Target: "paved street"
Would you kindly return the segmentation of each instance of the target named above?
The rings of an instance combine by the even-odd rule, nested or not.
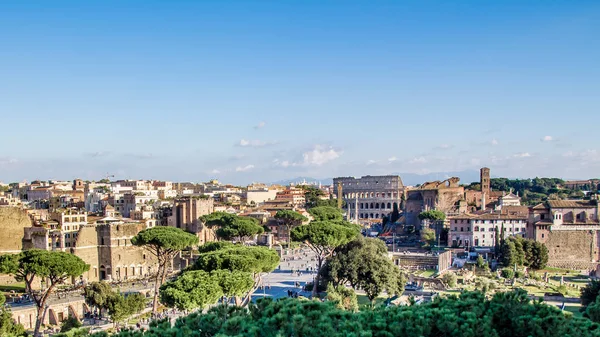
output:
[[[316,265],[316,261],[311,261],[314,257],[314,253],[308,249],[305,249],[293,255],[283,256],[280,263],[279,267],[274,271],[263,277],[263,284],[266,286],[262,289],[258,289],[253,296],[253,299],[263,297],[269,297],[280,298],[288,296],[288,290],[299,292],[299,295],[307,297],[310,296],[310,291],[306,292],[300,290],[307,282],[312,282],[315,274]],[[300,283],[300,288],[295,287],[296,282]],[[306,270],[312,267],[312,272]]]

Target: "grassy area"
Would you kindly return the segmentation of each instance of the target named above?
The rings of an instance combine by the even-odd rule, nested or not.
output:
[[[565,307],[563,311],[566,312],[570,313],[575,317],[583,317],[583,313],[579,311],[581,307],[581,304],[577,303],[565,303]],[[549,301],[544,303],[551,306],[558,307],[560,308],[562,306],[562,302],[556,301]]]
[[[549,267],[547,267],[542,270],[536,271],[541,275],[543,275],[544,272],[552,273],[569,274],[579,274],[579,272],[577,271],[565,269]]]
[[[359,307],[368,306],[371,304],[371,303],[366,295],[357,295],[357,300]],[[385,303],[383,302],[388,298],[383,297],[379,297],[375,299],[375,306]]]
[[[17,283],[10,285],[4,285],[0,286],[0,292],[8,292],[12,291],[19,292],[25,292],[25,286],[24,282],[20,282],[22,283]]]
[[[72,337],[77,335],[75,334],[78,333],[77,336],[81,336],[82,333],[89,331],[90,328],[88,327],[81,327],[83,328],[73,329],[65,333],[61,334],[61,336]]]
[[[438,272],[434,269],[431,269],[423,271],[419,274],[419,276],[424,277],[433,277]]]

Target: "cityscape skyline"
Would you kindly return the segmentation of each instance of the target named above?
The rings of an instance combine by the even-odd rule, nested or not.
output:
[[[231,2],[145,2],[143,8],[117,1],[64,2],[61,7],[43,2],[6,1],[0,6],[0,28],[13,33],[0,37],[4,50],[0,57],[0,104],[4,125],[5,145],[0,152],[0,179],[5,182],[37,179],[100,179],[108,173],[123,178],[165,179],[177,181],[203,181],[214,178],[238,184],[260,181],[270,182],[301,176],[320,178],[389,174],[475,171],[482,166],[491,167],[496,177],[529,178],[540,176],[573,179],[596,177],[600,167],[600,137],[593,127],[599,123],[598,104],[600,47],[596,44],[600,4],[593,1],[522,2],[518,1],[485,4],[468,0],[457,5],[440,2],[369,3],[360,1],[307,2],[303,7],[287,3]]]

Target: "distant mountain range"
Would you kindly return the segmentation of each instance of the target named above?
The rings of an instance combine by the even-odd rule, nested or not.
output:
[[[465,170],[467,171],[451,172],[438,172],[420,175],[421,174],[409,173],[391,173],[391,175],[399,175],[405,185],[413,185],[422,184],[425,182],[440,180],[441,181],[453,177],[459,177],[462,184],[469,184],[473,182],[479,181],[479,171],[475,170]],[[306,181],[307,183],[314,182],[320,183],[323,185],[329,185],[333,184],[333,178],[321,178],[323,179],[308,177],[296,177],[296,178],[277,181],[271,184],[287,185],[291,183],[296,183]]]

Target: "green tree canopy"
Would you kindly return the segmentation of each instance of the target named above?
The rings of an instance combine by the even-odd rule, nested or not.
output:
[[[263,336],[267,337],[286,336],[320,337],[375,336],[381,337],[404,336],[435,337],[439,336],[456,337],[474,337],[479,336],[502,337],[563,337],[568,336],[587,337],[600,336],[600,326],[586,318],[579,318],[564,314],[557,307],[530,301],[525,291],[518,290],[507,293],[497,293],[491,298],[486,298],[484,294],[479,292],[463,292],[460,296],[452,295],[445,298],[436,298],[433,302],[410,306],[380,307],[355,313],[339,309],[336,302],[303,301],[295,299],[286,299],[275,301],[268,299],[262,299],[250,305],[248,310],[237,310],[233,308],[226,310],[221,306],[209,309],[207,313],[198,312],[182,318],[173,326],[168,322],[153,324],[149,331],[142,333],[145,337],[172,336],[220,337],[235,336]],[[133,337],[132,333],[123,331],[117,337]]]
[[[418,217],[421,220],[439,221],[443,221],[447,218],[444,212],[437,210],[427,210],[429,211],[424,211],[419,214]]]
[[[253,274],[270,272],[274,270],[279,263],[279,256],[276,251],[265,247],[255,246],[251,247],[238,245],[234,245],[229,247],[200,254],[192,268],[194,270],[202,270],[208,272],[219,270],[237,271],[248,272]]]
[[[349,283],[355,289],[359,289],[359,277],[363,275],[363,270],[368,266],[366,261],[370,259],[378,259],[386,254],[388,250],[384,242],[378,239],[366,238],[358,235],[358,238],[336,248],[334,255],[326,260],[321,273],[325,281],[332,284],[335,287]]]
[[[329,284],[327,288],[327,300],[336,303],[336,307],[339,309],[345,310],[353,312],[357,312],[359,307],[356,293],[351,289],[341,286],[334,287],[332,284]]]
[[[254,283],[253,274],[249,272],[236,271],[222,270],[216,270],[211,272],[211,276],[216,278],[218,281],[218,283],[222,290],[224,296],[228,298],[238,298],[243,296],[252,290]]]
[[[581,293],[580,297],[582,306],[586,307],[592,303],[594,303],[600,294],[600,280],[592,279],[586,286],[581,289]]]
[[[315,207],[308,210],[312,217],[313,217],[313,221],[328,221],[339,222],[343,220],[343,215],[340,209],[335,207],[325,206],[321,206],[319,207]]]
[[[337,287],[349,283],[356,290],[364,290],[368,298],[372,301],[385,291],[390,295],[398,295],[403,292],[406,281],[406,276],[393,263],[387,256],[387,248],[381,240],[360,237],[348,243],[337,248],[334,255],[328,258],[321,272],[325,280]]]
[[[501,240],[499,251],[499,259],[502,264],[507,267],[513,267],[515,264],[521,266],[526,266],[536,270],[543,269],[546,265],[548,261],[548,248],[543,244],[536,241],[519,237],[510,237],[505,240]]]
[[[231,242],[225,241],[216,241],[212,242],[208,242],[198,247],[198,253],[201,254],[219,250],[233,247],[235,244]]]
[[[435,231],[432,229],[428,228],[424,228],[420,230],[420,237],[423,247],[431,247],[435,245],[436,239]]]
[[[13,318],[12,314],[10,309],[2,307],[0,310],[0,336],[13,337],[18,337],[27,336],[25,329],[21,324],[17,324]]]
[[[250,274],[252,278],[252,289],[246,292],[246,298],[240,299],[239,292],[232,292],[225,284],[222,278],[219,282],[226,297],[235,297],[236,303],[241,304],[245,304],[253,293],[260,282],[262,273],[267,273],[272,271],[279,265],[280,259],[276,251],[265,247],[255,246],[250,246],[232,245],[219,250],[210,251],[199,255],[195,263],[191,268],[193,270],[201,270],[207,272],[223,271],[230,273],[235,273],[241,272]],[[245,276],[242,274],[236,274],[236,277],[225,280],[238,289],[244,289]]]
[[[314,221],[306,225],[297,227],[293,229],[291,233],[292,239],[306,243],[311,250],[316,253],[317,261],[317,275],[313,287],[313,296],[316,295],[320,271],[323,265],[324,260],[333,254],[335,248],[347,243],[356,237],[359,233],[356,227],[340,224],[330,221]]]
[[[106,282],[93,282],[84,287],[84,297],[85,301],[90,307],[94,307],[98,309],[101,316],[101,314],[103,309],[107,309],[107,303],[109,299],[113,294],[113,291],[110,285]]]
[[[257,219],[246,217],[242,217],[224,212],[213,212],[213,213],[200,217],[200,220],[209,228],[215,231],[215,233],[220,239],[229,240],[235,240],[239,242],[246,240],[247,238],[264,232],[264,230]]]
[[[112,293],[106,302],[106,307],[110,317],[117,327],[120,322],[121,322],[140,312],[145,308],[146,302],[146,298],[142,295],[138,293],[129,294],[126,296],[120,293]]]
[[[192,271],[186,271],[173,281],[168,282],[161,286],[160,291],[161,302],[170,307],[174,307],[183,310],[191,310],[199,308],[204,308],[209,305],[217,302],[223,295],[223,291],[219,284],[219,278],[213,276],[209,273],[202,270],[196,270]]]
[[[198,244],[198,237],[192,234],[175,227],[159,226],[143,230],[130,240],[136,246],[145,247],[150,253],[156,257],[158,266],[155,278],[155,287],[153,303],[153,313],[156,313],[158,306],[158,296],[160,284],[163,284],[167,275],[167,265],[171,263],[174,257],[182,251],[187,248]]]
[[[226,212],[215,212],[199,217],[200,221],[210,228],[217,227],[232,226],[235,221],[236,216],[234,214],[230,214]]]
[[[455,287],[457,283],[457,279],[458,279],[455,273],[451,272],[447,272],[443,274],[442,279],[447,286],[451,288],[453,288]]]
[[[223,226],[216,230],[216,235],[220,238],[226,240],[234,240],[238,242],[242,242],[255,235],[260,234],[264,232],[264,228],[260,225],[258,220],[253,218],[247,217],[242,217],[236,216],[233,223],[229,225]]]
[[[80,276],[89,269],[88,265],[78,257],[72,254],[64,252],[34,249],[25,251],[19,254],[3,256],[0,260],[0,272],[14,275],[16,280],[25,282],[26,291],[33,299],[37,309],[36,322],[34,330],[34,336],[40,335],[38,334],[46,312],[46,303],[49,297],[57,286],[64,283],[68,279]],[[41,291],[34,291],[33,284],[35,278],[44,279],[48,280],[46,289]]]

